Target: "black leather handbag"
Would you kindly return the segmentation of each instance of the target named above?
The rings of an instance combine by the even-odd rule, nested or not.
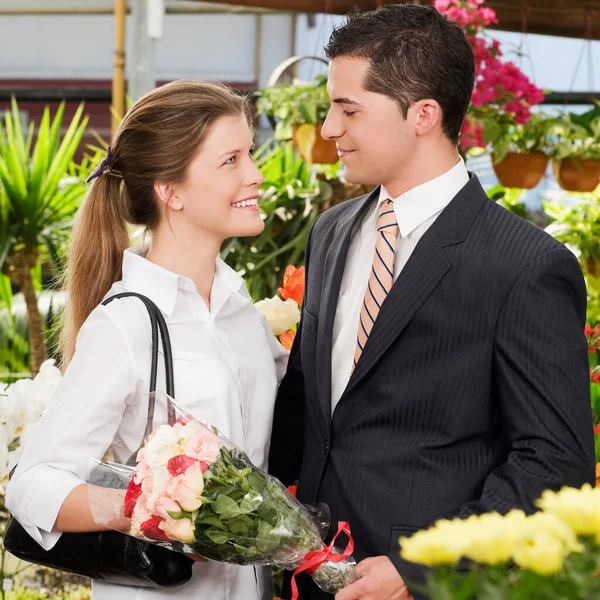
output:
[[[44,550],[13,517],[5,533],[4,546],[8,551],[19,559],[98,580],[117,584],[144,587],[175,587],[186,583],[191,579],[194,561],[184,554],[114,531],[86,533],[63,533],[52,550]],[[160,311],[152,301],[143,295],[131,292],[123,292],[103,301],[104,306],[117,298],[135,297],[144,302],[150,317],[152,332],[152,353],[150,377],[150,396],[144,440],[151,432],[154,414],[154,394],[156,389],[158,358],[158,332],[160,332],[164,356],[167,394],[174,399],[174,375],[170,340],[165,320]],[[168,423],[176,420],[174,407],[168,402]],[[127,463],[135,464],[135,452]]]

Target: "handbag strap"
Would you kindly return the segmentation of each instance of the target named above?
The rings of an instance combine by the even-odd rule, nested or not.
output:
[[[150,392],[146,425],[143,439],[147,438],[152,431],[155,408],[155,398],[153,393],[156,392],[158,363],[158,333],[160,333],[164,357],[166,388],[166,392],[170,398],[174,398],[175,391],[174,386],[174,373],[171,344],[167,324],[160,310],[152,300],[141,294],[133,292],[122,292],[108,298],[101,303],[105,306],[117,299],[128,297],[135,297],[142,301],[146,307],[150,318],[152,342],[149,392]],[[176,421],[175,408],[169,398],[167,405],[168,424]],[[132,455],[133,459],[137,452]]]

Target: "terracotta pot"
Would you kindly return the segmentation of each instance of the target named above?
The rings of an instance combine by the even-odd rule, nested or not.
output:
[[[536,153],[508,153],[502,161],[495,163],[492,155],[492,160],[493,168],[501,184],[506,187],[511,188],[533,189],[538,185],[545,173],[549,159],[545,154],[534,152]]]
[[[554,175],[561,188],[567,191],[580,192],[593,192],[600,183],[600,159],[564,159],[560,161],[553,160],[553,169]]]
[[[302,124],[293,126],[293,134],[292,138],[296,149],[306,162],[321,164],[336,164],[339,160],[338,152],[335,141],[325,140],[321,137],[321,125]]]

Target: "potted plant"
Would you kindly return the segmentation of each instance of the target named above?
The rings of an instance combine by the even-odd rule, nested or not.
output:
[[[531,189],[537,186],[544,175],[546,171],[551,151],[550,138],[550,128],[554,120],[541,112],[532,114],[524,125],[517,123],[511,115],[500,115],[499,118],[484,120],[484,141],[492,145],[492,165],[498,179],[504,187],[513,188]]]
[[[79,106],[67,127],[63,129],[64,102],[60,105],[53,119],[46,107],[33,143],[34,124],[30,123],[29,131],[23,131],[18,106],[13,98],[12,110],[6,112],[4,123],[0,129],[0,270],[22,292],[27,311],[32,374],[36,375],[46,356],[43,321],[38,304],[35,274],[43,263],[57,264],[61,248],[68,234],[72,218],[87,188],[81,178],[73,176],[72,163],[88,121],[83,114],[83,105]]]
[[[580,192],[593,192],[600,183],[600,103],[596,103],[592,109],[582,114],[568,113],[555,123],[553,130],[556,136],[553,157],[553,168],[554,174],[560,186],[567,191]]]
[[[321,75],[316,77],[314,82],[299,82],[283,85],[276,85],[262,89],[257,94],[256,106],[258,114],[264,114],[275,121],[275,139],[280,140],[292,140],[296,149],[306,162],[312,163],[331,164],[336,163],[339,159],[335,142],[324,140],[321,136],[321,127],[329,111],[330,103],[326,88],[327,82],[326,76]]]

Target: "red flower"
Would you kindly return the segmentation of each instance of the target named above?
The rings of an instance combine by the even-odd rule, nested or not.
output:
[[[289,485],[287,489],[295,498],[297,494],[297,486],[293,485]]]
[[[140,528],[142,532],[147,538],[159,541],[172,541],[166,535],[159,527],[161,520],[158,516],[153,516],[152,518],[140,524]]]
[[[283,287],[278,289],[283,300],[292,299],[300,306],[302,306],[304,290],[304,266],[297,269],[292,265],[289,265],[286,269],[283,282]]]
[[[201,470],[203,474],[207,470],[209,466],[208,464],[191,457],[184,455],[178,455],[168,460],[167,467],[169,473],[174,477],[185,473],[189,467],[196,463],[200,463]]]
[[[135,507],[137,500],[141,494],[141,484],[135,484],[133,476],[129,483],[124,500],[124,516],[128,518],[132,517],[134,507]]]
[[[595,330],[595,329],[590,326],[590,325],[586,323],[584,333],[586,337],[587,337],[593,334]]]
[[[600,371],[596,372],[594,372],[591,368],[590,371],[590,377],[592,382],[596,384],[600,382]]]
[[[600,424],[599,424],[595,426],[594,431],[594,435],[598,435],[600,432]]]
[[[280,341],[283,346],[288,350],[291,350],[292,345],[295,338],[296,333],[294,331],[290,330],[290,331],[285,332],[279,336]]]

